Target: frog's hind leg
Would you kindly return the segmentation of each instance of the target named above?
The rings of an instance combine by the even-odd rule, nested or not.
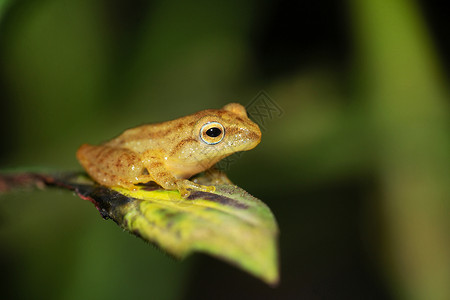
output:
[[[130,189],[135,189],[134,185],[138,183],[143,183],[154,180],[146,171],[141,161],[134,152],[126,149],[111,147],[102,145],[100,146],[94,146],[85,144],[81,146],[77,152],[77,158],[90,176],[100,184],[111,187],[115,186],[119,186]]]

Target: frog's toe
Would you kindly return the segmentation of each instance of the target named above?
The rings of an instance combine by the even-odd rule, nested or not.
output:
[[[182,189],[179,189],[179,192],[182,198],[188,198],[190,195],[191,194],[190,191],[184,188],[180,188]]]
[[[188,197],[190,193],[187,189],[190,189],[198,191],[207,192],[211,193],[215,191],[215,187],[213,186],[206,186],[194,183],[194,182],[188,180],[184,180],[177,183],[178,189],[180,193],[184,198]]]
[[[202,191],[211,193],[215,192],[216,189],[215,186],[200,186],[202,187]]]

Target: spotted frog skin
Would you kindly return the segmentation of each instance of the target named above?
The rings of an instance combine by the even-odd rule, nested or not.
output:
[[[153,181],[165,189],[178,190],[183,197],[189,197],[189,189],[212,192],[216,189],[212,186],[202,186],[187,179],[192,176],[210,168],[219,161],[235,152],[249,150],[258,145],[261,139],[261,132],[257,124],[251,121],[248,117],[244,107],[236,103],[231,103],[220,109],[208,109],[175,120],[153,124],[149,124],[126,130],[117,137],[100,145],[83,144],[76,153],[78,160],[90,176],[100,184],[110,187],[121,187],[134,190],[136,184]]]

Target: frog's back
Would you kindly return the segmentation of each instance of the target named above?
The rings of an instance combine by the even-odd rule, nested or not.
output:
[[[159,123],[147,124],[126,130],[122,134],[106,143],[107,146],[118,147],[129,149],[139,153],[151,149],[164,149],[166,150],[171,148],[178,144],[180,140],[192,135],[192,128],[199,118],[194,115],[188,116],[173,120]]]

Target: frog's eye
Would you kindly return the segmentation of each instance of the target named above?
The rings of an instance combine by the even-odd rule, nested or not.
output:
[[[202,126],[199,133],[201,140],[207,144],[212,145],[219,143],[223,139],[225,134],[225,130],[223,126],[220,123],[216,122],[208,122]]]

